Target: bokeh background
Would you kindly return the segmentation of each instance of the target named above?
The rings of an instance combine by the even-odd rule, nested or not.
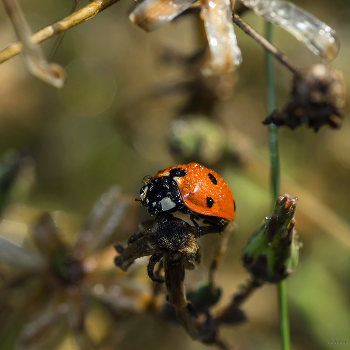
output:
[[[267,128],[260,123],[266,115],[265,62],[263,49],[240,30],[235,29],[244,61],[234,73],[210,84],[217,84],[219,93],[211,113],[178,115],[188,96],[188,92],[168,87],[198,79],[187,67],[166,62],[161,57],[166,50],[189,55],[201,48],[197,22],[194,16],[183,16],[148,35],[128,20],[128,14],[135,7],[131,1],[121,1],[93,18],[68,31],[53,60],[67,69],[67,84],[60,91],[29,75],[19,56],[0,65],[0,154],[5,162],[19,151],[26,151],[31,157],[21,172],[2,215],[0,235],[18,245],[35,249],[28,237],[39,216],[45,212],[53,212],[66,242],[71,241],[82,226],[95,201],[116,184],[130,198],[138,197],[142,178],[166,167],[191,160],[213,168],[226,180],[233,192],[237,205],[236,221],[238,231],[230,241],[216,280],[223,287],[223,296],[218,307],[226,304],[248,276],[240,262],[242,249],[257,225],[270,213],[269,160]],[[282,127],[279,131],[281,168],[281,194],[287,192],[299,199],[296,218],[298,235],[303,244],[298,269],[288,280],[292,349],[334,349],[328,341],[346,341],[346,345],[337,345],[343,349],[350,347],[350,136],[349,104],[345,103],[343,126],[338,132],[324,127],[317,133],[302,127],[292,131]],[[92,304],[86,326],[93,340],[100,341],[113,326],[115,349],[206,349],[205,345],[191,341],[181,328],[140,310],[118,316],[118,321]],[[278,316],[276,286],[266,285],[255,293],[243,306],[249,321],[241,325],[222,329],[222,336],[236,349],[277,349],[279,345]],[[346,84],[350,84],[350,3],[346,0],[300,0],[294,2],[338,31],[342,51],[331,65],[343,72]],[[72,5],[70,1],[38,1],[20,3],[34,32],[68,14]],[[321,61],[286,32],[275,27],[273,43],[301,68]],[[13,316],[0,317],[0,349],[13,349],[26,322],[39,311],[25,308],[20,322]],[[203,265],[185,276],[188,287],[206,279],[215,237],[206,237],[200,240],[204,251]],[[291,84],[291,74],[276,62],[277,103],[280,108],[286,100]],[[13,28],[2,6],[0,6],[0,49],[16,40]],[[128,230],[120,230],[115,240],[124,243],[139,220],[147,219],[146,208],[136,207],[137,213],[125,218],[134,222]],[[80,348],[71,330],[49,346],[70,350]],[[151,289],[146,274],[146,260],[139,263],[139,270],[133,276],[147,292]],[[243,18],[261,34],[264,30],[264,20],[247,11]],[[17,288],[15,300],[12,293],[5,294],[14,309],[28,289]],[[19,270],[2,264],[0,286]],[[46,55],[50,55],[55,38],[42,45]],[[107,248],[108,263],[112,270],[114,252],[111,246]],[[113,277],[125,276],[119,272]]]

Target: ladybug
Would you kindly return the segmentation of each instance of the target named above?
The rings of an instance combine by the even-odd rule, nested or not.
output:
[[[193,162],[192,163],[170,167],[160,171],[154,176],[146,176],[143,181],[144,185],[140,191],[141,203],[148,208],[148,211],[152,216],[162,212],[174,212],[178,211],[187,214],[191,214],[191,219],[198,228],[198,224],[194,220],[194,218],[203,218],[214,224],[224,224],[226,220],[231,221],[234,219],[236,208],[233,196],[228,186],[220,176],[216,172]]]

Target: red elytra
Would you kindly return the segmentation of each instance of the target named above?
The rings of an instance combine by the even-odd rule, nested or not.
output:
[[[187,208],[194,212],[202,215],[218,217],[231,221],[235,218],[235,204],[233,196],[230,189],[223,179],[214,171],[194,162],[188,164],[169,167],[158,172],[153,178],[158,178],[164,176],[168,176],[170,171],[173,169],[181,169],[186,172],[186,176],[176,177],[173,178],[177,184],[184,204]]]

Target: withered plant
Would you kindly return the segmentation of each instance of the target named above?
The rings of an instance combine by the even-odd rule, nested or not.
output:
[[[215,282],[216,273],[227,246],[227,239],[236,228],[232,222],[217,226],[203,223],[198,227],[190,225],[183,217],[179,218],[169,213],[161,213],[151,220],[141,222],[139,232],[135,228],[140,219],[135,211],[138,203],[118,189],[109,193],[95,207],[72,244],[65,243],[52,216],[47,213],[42,214],[31,231],[36,253],[0,237],[0,318],[8,320],[9,328],[2,324],[0,330],[2,334],[13,331],[17,349],[37,349],[53,347],[66,331],[72,331],[80,349],[115,348],[119,340],[112,326],[100,342],[93,341],[84,324],[91,305],[96,302],[107,313],[112,314],[115,324],[133,314],[142,314],[157,319],[178,322],[192,339],[227,350],[230,346],[219,333],[224,325],[237,325],[249,319],[241,307],[251,294],[266,283],[278,285],[281,334],[281,349],[290,349],[290,343],[285,279],[294,272],[298,263],[300,245],[295,228],[296,198],[288,194],[281,195],[279,187],[279,168],[277,127],[286,126],[293,130],[303,125],[317,131],[326,124],[333,129],[341,128],[345,90],[342,74],[322,62],[302,70],[272,44],[272,23],[288,31],[326,62],[331,62],[337,55],[340,45],[335,31],[312,15],[289,2],[262,0],[199,0],[145,0],[136,4],[129,16],[131,21],[146,31],[153,31],[179,16],[193,16],[201,48],[188,55],[168,47],[161,54],[162,61],[169,65],[176,65],[186,72],[187,80],[161,84],[122,103],[118,113],[118,122],[122,123],[129,138],[137,119],[130,110],[147,100],[182,94],[186,99],[172,111],[174,125],[163,131],[164,137],[168,136],[170,149],[182,163],[201,157],[214,166],[220,166],[229,159],[229,165],[241,166],[244,162],[244,156],[219,141],[225,137],[217,118],[221,103],[232,91],[235,81],[232,73],[243,60],[234,30],[234,24],[250,36],[266,50],[268,109],[262,113],[263,124],[268,125],[271,163],[272,211],[251,236],[243,250],[242,261],[250,276],[248,282],[234,293],[231,302],[217,309],[223,289]],[[0,51],[0,64],[21,53],[26,67],[31,74],[58,88],[64,86],[66,74],[63,68],[46,60],[39,44],[93,17],[119,0],[93,0],[78,10],[79,1],[75,1],[71,14],[33,34],[16,0],[2,0],[19,40]],[[209,234],[221,235],[206,278],[197,288],[185,290],[185,272],[201,264],[203,251],[197,240]],[[282,108],[276,110],[273,57],[293,75],[290,95]],[[5,198],[19,170],[23,156],[2,173],[0,180],[0,211],[6,206]],[[149,293],[149,284],[139,286],[130,270],[137,259],[149,256],[147,272],[153,290]],[[266,34],[263,38],[240,17],[251,11],[266,20]],[[202,153],[203,145],[219,149],[221,153]],[[185,123],[196,132],[193,141],[183,128]],[[101,266],[105,259],[118,266]],[[217,145],[209,135],[219,135]],[[114,245],[118,255],[108,250]],[[26,317],[22,316],[22,309],[28,310]],[[129,170],[121,169],[127,177]],[[198,124],[206,131],[201,133]]]

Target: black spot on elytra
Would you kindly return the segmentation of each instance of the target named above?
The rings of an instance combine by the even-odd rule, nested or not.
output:
[[[214,201],[211,197],[207,197],[206,199],[207,203],[207,205],[210,209],[213,205],[214,203]]]
[[[170,178],[178,177],[182,177],[186,175],[187,174],[186,171],[180,168],[177,168],[170,170],[169,175]]]
[[[214,175],[210,173],[209,172],[208,176],[211,181],[214,185],[217,185],[217,181]]]
[[[235,200],[233,200],[234,206],[234,210],[236,213],[236,205]]]

